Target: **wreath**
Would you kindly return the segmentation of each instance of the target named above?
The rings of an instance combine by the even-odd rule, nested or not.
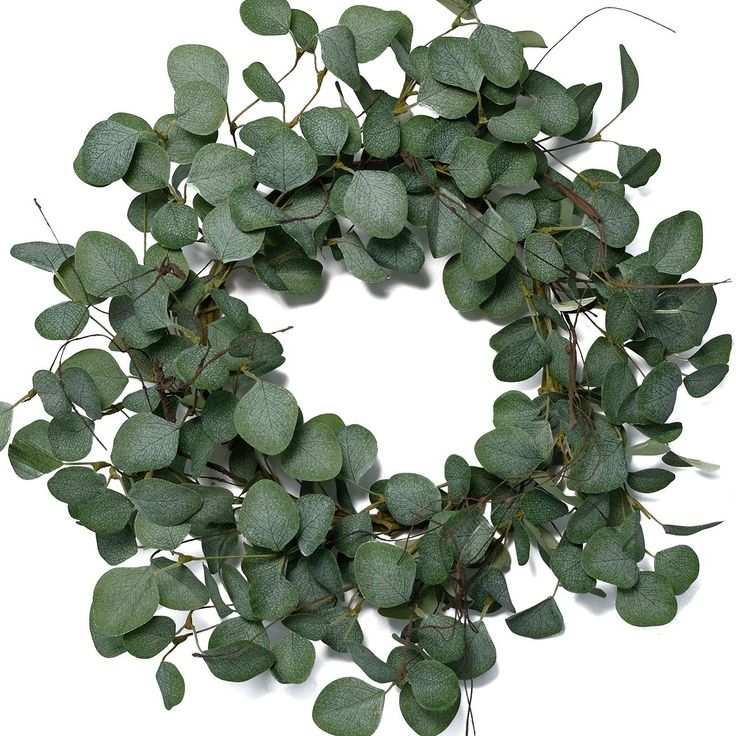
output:
[[[316,641],[350,657],[364,675],[336,679],[317,696],[314,723],[334,736],[371,736],[380,724],[386,694],[394,688],[406,723],[421,736],[440,734],[454,719],[468,684],[494,667],[496,652],[490,633],[497,611],[514,634],[539,640],[563,632],[557,589],[598,596],[615,595],[617,613],[633,626],[660,626],[675,618],[678,599],[698,577],[698,556],[681,543],[653,553],[646,549],[642,521],[660,524],[669,535],[686,536],[710,527],[663,524],[646,509],[646,495],[664,490],[676,477],[668,467],[713,469],[670,448],[684,428],[670,419],[681,384],[696,399],[715,389],[728,373],[730,335],[704,340],[716,305],[715,285],[684,277],[697,265],[703,246],[702,221],[693,211],[673,215],[654,228],[647,250],[631,255],[640,220],[625,193],[648,183],[661,164],[658,151],[618,143],[618,171],[575,169],[563,159],[567,149],[595,144],[638,95],[639,79],[633,60],[621,45],[622,98],[619,113],[602,128],[592,125],[602,84],[562,84],[526,63],[524,48],[546,46],[536,32],[513,32],[481,22],[474,0],[439,0],[456,15],[452,28],[426,44],[413,46],[413,24],[404,13],[357,5],[346,10],[336,26],[320,30],[312,17],[283,0],[245,0],[239,10],[244,25],[258,35],[291,37],[295,50],[294,66],[279,79],[259,61],[241,73],[255,99],[238,113],[230,106],[228,65],[219,51],[200,45],[178,46],[167,58],[175,109],[152,125],[132,113],[117,113],[91,128],[73,165],[78,177],[95,187],[122,181],[135,193],[127,217],[143,238],[142,263],[129,245],[109,233],[85,232],[74,246],[57,242],[19,243],[12,256],[51,274],[63,301],[41,312],[34,325],[43,338],[62,342],[50,369],[34,373],[31,389],[18,403],[0,405],[0,443],[20,479],[48,476],[48,488],[80,525],[95,533],[100,556],[111,566],[94,587],[90,618],[91,641],[102,656],[162,657],[156,677],[167,710],[183,700],[184,680],[174,660],[188,650],[219,679],[240,683],[268,671],[280,683],[302,683],[314,668]],[[426,243],[433,258],[447,259],[442,279],[451,306],[461,312],[478,311],[503,327],[491,337],[496,378],[509,384],[541,376],[538,395],[504,392],[493,405],[493,426],[475,445],[476,460],[450,455],[442,481],[407,472],[361,486],[378,453],[372,432],[333,415],[304,418],[293,395],[269,376],[284,363],[282,345],[226,287],[236,269],[247,269],[272,290],[303,296],[319,288],[324,260],[331,257],[364,283],[423,269]],[[526,565],[533,548],[558,579],[556,590],[528,610],[516,611],[504,575],[512,564]],[[404,625],[386,659],[364,646],[359,614],[368,606]],[[315,93],[292,118],[280,82],[304,64],[315,66]],[[360,67],[389,50],[406,77],[400,90],[373,89]],[[98,423],[111,416],[120,422],[107,461],[89,462]],[[47,415],[11,433],[13,410],[37,397]],[[338,107],[314,105],[329,75],[337,79]],[[184,248],[212,253],[208,272],[193,272]],[[583,328],[598,335],[586,351],[579,338]],[[269,103],[279,115],[245,115]],[[631,469],[636,455],[652,458],[644,469]],[[216,140],[224,123],[233,143]]]

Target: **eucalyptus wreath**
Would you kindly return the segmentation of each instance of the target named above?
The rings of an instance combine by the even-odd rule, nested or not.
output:
[[[716,304],[715,285],[685,277],[702,255],[703,231],[700,216],[687,210],[661,221],[637,256],[628,252],[640,224],[626,191],[646,185],[661,165],[658,150],[618,144],[618,171],[572,169],[563,152],[600,142],[612,122],[594,129],[594,109],[602,84],[563,84],[525,63],[524,48],[546,45],[536,32],[513,32],[481,22],[474,1],[439,0],[457,16],[450,31],[412,48],[413,25],[406,14],[364,6],[349,7],[335,26],[320,31],[313,17],[281,0],[245,0],[239,10],[244,25],[258,35],[291,37],[295,48],[294,67],[279,80],[258,60],[241,73],[254,101],[235,114],[229,104],[229,67],[219,51],[200,45],[180,45],[167,58],[175,109],[152,125],[132,113],[117,113],[91,128],[73,165],[79,178],[97,188],[122,180],[135,194],[126,216],[143,237],[143,259],[111,233],[85,232],[74,246],[52,241],[14,245],[12,256],[49,273],[64,300],[42,312],[34,324],[42,337],[62,343],[50,369],[34,373],[31,390],[16,404],[0,404],[0,446],[9,443],[14,409],[37,397],[47,416],[17,430],[7,451],[14,471],[23,480],[49,475],[48,488],[78,524],[92,531],[108,570],[94,587],[89,624],[93,644],[102,656],[163,657],[155,675],[167,710],[182,701],[185,681],[174,661],[187,649],[219,679],[241,683],[267,671],[282,684],[305,682],[314,667],[316,641],[350,657],[364,676],[339,678],[324,688],[313,706],[314,723],[334,736],[371,736],[380,724],[386,694],[395,688],[406,723],[421,736],[440,734],[453,721],[469,684],[495,666],[496,652],[489,630],[498,611],[514,634],[539,640],[563,632],[557,589],[599,596],[614,595],[617,614],[634,627],[667,625],[699,571],[698,555],[686,544],[648,552],[641,522],[660,524],[668,535],[687,536],[715,525],[663,524],[646,509],[645,496],[664,490],[676,477],[668,467],[714,469],[670,449],[684,427],[670,420],[681,385],[696,399],[714,390],[727,374],[731,337],[723,334],[704,342]],[[365,283],[423,269],[426,242],[433,257],[447,259],[442,280],[451,306],[504,325],[490,339],[495,377],[510,384],[541,376],[538,395],[504,392],[493,406],[493,426],[475,445],[477,465],[455,454],[447,458],[444,481],[406,472],[362,486],[377,457],[377,442],[370,430],[330,414],[306,419],[292,394],[271,375],[284,363],[282,345],[226,287],[235,269],[247,269],[272,290],[303,296],[319,288],[325,259],[332,258]],[[516,612],[505,578],[513,558],[524,567],[534,548],[559,581],[556,590],[531,608]],[[404,625],[386,659],[364,646],[360,615],[368,605]],[[281,82],[303,63],[315,65],[316,94],[290,118]],[[388,92],[370,87],[360,67],[389,50],[406,77],[402,88]],[[107,461],[90,461],[98,422],[112,416],[120,423]],[[622,114],[636,97],[640,81],[632,58],[621,45]],[[313,106],[329,74],[336,78],[339,107]],[[189,268],[194,250],[213,254],[206,274]],[[281,115],[245,118],[247,111],[271,102]],[[598,336],[585,351],[579,339],[582,327]],[[631,469],[636,455],[652,458],[645,469]],[[216,141],[225,122],[233,143]],[[343,93],[359,102],[356,114]]]

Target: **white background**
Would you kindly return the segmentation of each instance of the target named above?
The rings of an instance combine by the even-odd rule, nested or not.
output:
[[[151,122],[174,107],[165,67],[168,50],[181,43],[202,43],[219,48],[231,63],[231,105],[236,110],[251,99],[240,80],[240,69],[260,58],[279,76],[291,65],[289,38],[257,39],[240,24],[237,0],[179,0],[175,3],[30,0],[5,7],[0,56],[3,84],[1,201],[4,226],[0,256],[3,359],[0,363],[2,400],[15,401],[29,389],[32,372],[50,364],[56,347],[34,334],[34,316],[58,298],[46,275],[18,264],[7,253],[14,242],[49,239],[32,199],[38,197],[61,240],[73,243],[85,230],[104,229],[138,246],[140,238],[124,217],[131,194],[122,183],[99,191],[83,185],[70,166],[87,129],[117,110],[137,113]],[[628,729],[681,736],[694,730],[725,734],[732,709],[733,679],[723,668],[734,657],[732,531],[734,522],[733,379],[712,397],[694,402],[682,391],[674,419],[684,419],[686,431],[675,447],[683,454],[723,464],[713,477],[688,470],[650,506],[667,523],[696,523],[726,518],[727,523],[690,540],[701,556],[701,579],[681,601],[677,622],[662,629],[637,630],[621,622],[609,601],[557,594],[568,627],[565,635],[539,643],[512,636],[500,617],[488,622],[499,652],[499,664],[475,691],[474,712],[479,735],[516,729],[580,736],[592,731],[604,736]],[[338,675],[359,674],[351,664],[319,647],[316,670],[308,685],[283,687],[264,675],[250,683],[232,686],[214,679],[181,648],[175,658],[187,681],[186,701],[171,713],[164,712],[154,680],[156,661],[102,660],[92,648],[86,621],[92,586],[106,567],[96,554],[93,534],[77,528],[41,482],[18,481],[3,454],[0,460],[0,489],[3,517],[3,604],[0,610],[1,724],[9,734],[71,727],[78,735],[183,732],[319,733],[310,721],[311,705],[322,686]],[[294,325],[284,337],[289,382],[307,416],[330,410],[372,429],[379,441],[383,474],[411,469],[439,480],[445,456],[456,451],[471,459],[474,440],[490,428],[492,399],[505,389],[491,375],[490,323],[461,318],[446,304],[436,264],[424,276],[370,289],[336,270],[321,300],[288,301],[248,281],[243,295],[268,331]],[[642,82],[639,100],[608,133],[621,142],[660,149],[664,165],[651,185],[633,196],[642,216],[641,243],[659,220],[685,209],[699,210],[706,222],[707,249],[695,275],[703,281],[733,276],[733,148],[731,142],[732,44],[724,42],[734,19],[726,4],[625,2],[626,7],[653,14],[679,31],[676,36],[630,16],[608,13],[595,17],[549,57],[541,69],[569,83],[604,81],[600,118],[607,121],[620,103],[617,43],[624,42],[639,67]],[[479,7],[483,20],[514,29],[534,28],[552,42],[599,2],[594,0],[486,2]],[[539,560],[513,575],[512,595],[519,610],[550,594],[554,580]],[[452,15],[430,0],[402,3],[416,25],[415,42],[425,42],[450,26]],[[322,27],[335,24],[348,2],[303,0],[295,5],[313,13]],[[719,287],[720,306],[709,337],[730,330],[735,286]],[[392,692],[380,734],[406,733]],[[392,647],[385,628],[369,623],[367,642],[383,655]],[[615,147],[598,143],[588,155],[599,166],[615,168]],[[313,82],[300,78],[290,88],[294,111],[305,101]],[[39,416],[33,403],[18,410],[16,427]],[[388,53],[369,73],[375,82],[393,62]],[[668,544],[652,530],[649,548]],[[462,715],[448,733],[463,734]],[[390,10],[396,0],[372,2]]]

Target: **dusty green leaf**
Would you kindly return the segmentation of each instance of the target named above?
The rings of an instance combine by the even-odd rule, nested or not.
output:
[[[257,34],[266,36],[285,35],[289,33],[292,15],[292,10],[287,0],[245,0],[240,6],[240,16],[242,21],[248,29]]]
[[[636,586],[618,590],[616,598],[616,609],[620,616],[628,623],[635,626],[658,626],[665,625],[673,620],[677,612],[677,602],[670,582],[663,576],[656,572],[642,571]]]
[[[154,575],[149,567],[135,567],[133,568],[117,568],[109,571],[100,578],[94,589],[92,605],[92,618],[97,629],[107,636],[118,636],[128,633],[150,621],[156,611],[159,601],[159,596]]]
[[[416,573],[416,565],[411,555],[399,546],[377,542],[368,542],[359,546],[355,558],[355,577],[363,597],[370,603],[377,607],[392,607],[405,603],[411,596]]]
[[[296,536],[300,528],[300,516],[296,503],[281,486],[270,480],[261,480],[248,489],[238,517],[238,528],[251,544],[279,552]]]
[[[347,677],[333,681],[321,691],[315,702],[312,713],[313,720],[320,729],[333,736],[372,736],[380,724],[385,698],[384,691],[355,678]]]
[[[298,414],[298,407],[292,394],[282,387],[263,381],[258,381],[239,402],[235,410],[234,419],[237,430],[241,437],[256,449],[268,455],[277,455],[288,447],[291,442],[296,426]]]
[[[345,195],[344,203],[346,215],[355,225],[373,236],[386,239],[398,236],[406,226],[408,211],[408,198],[406,189],[399,178],[392,173],[377,171],[360,171],[354,175]]]
[[[515,614],[507,618],[506,622],[511,631],[520,636],[535,639],[546,638],[561,633],[564,629],[564,621],[554,598],[548,598],[530,608]]]

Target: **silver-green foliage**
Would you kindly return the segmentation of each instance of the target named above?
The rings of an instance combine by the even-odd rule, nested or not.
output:
[[[651,517],[641,497],[665,489],[677,476],[663,467],[630,467],[634,456],[676,468],[715,468],[671,450],[683,428],[673,415],[681,386],[697,399],[715,389],[728,373],[731,336],[706,337],[716,305],[715,286],[689,277],[704,250],[703,222],[690,210],[664,219],[652,232],[648,249],[630,253],[641,225],[626,188],[645,186],[660,167],[660,152],[620,144],[617,171],[561,167],[568,148],[597,143],[593,111],[603,85],[562,83],[528,66],[523,49],[545,45],[534,32],[515,33],[480,21],[479,0],[440,0],[471,33],[444,33],[425,45],[414,45],[412,21],[403,13],[360,5],[346,9],[336,26],[320,30],[314,19],[285,0],[244,0],[239,17],[253,33],[293,39],[296,69],[306,56],[317,70],[316,92],[334,75],[342,101],[335,108],[287,99],[277,73],[281,54],[245,66],[241,85],[232,83],[227,62],[216,49],[190,44],[173,49],[166,64],[174,94],[153,126],[133,113],[115,113],[89,131],[73,166],[82,181],[101,188],[121,180],[134,194],[127,217],[144,238],[144,254],[111,234],[90,230],[73,245],[30,241],[12,247],[12,256],[53,276],[58,295],[34,322],[39,335],[62,346],[50,370],[34,373],[31,390],[16,403],[0,402],[0,444],[23,480],[49,475],[48,489],[95,538],[100,555],[110,565],[93,592],[89,632],[102,656],[163,657],[155,677],[167,710],[184,698],[184,678],[172,659],[186,643],[218,679],[240,682],[268,673],[284,685],[304,682],[313,672],[316,640],[349,657],[376,686],[350,676],[338,679],[320,693],[312,715],[318,727],[335,736],[371,736],[379,726],[387,690],[399,685],[401,713],[414,732],[434,736],[447,729],[461,705],[461,681],[480,677],[494,666],[493,615],[504,610],[512,633],[536,640],[563,632],[562,597],[551,596],[516,613],[505,578],[513,557],[523,567],[535,548],[566,592],[614,596],[619,616],[634,626],[665,625],[700,572],[697,554],[685,544],[662,549],[649,562],[641,519]],[[329,413],[307,419],[277,373],[284,361],[281,333],[265,333],[245,302],[228,293],[232,273],[246,270],[272,290],[302,296],[319,291],[326,257],[366,284],[384,282],[396,271],[418,273],[426,260],[424,241],[432,258],[447,258],[442,281],[451,307],[503,325],[490,339],[495,376],[505,382],[539,380],[533,397],[509,390],[493,404],[493,423],[475,445],[476,462],[450,454],[442,480],[408,472],[370,479],[379,449],[373,433]],[[364,646],[359,614],[370,606],[405,626],[386,661]],[[385,54],[401,67],[404,88],[373,90],[360,66]],[[622,112],[634,102],[640,88],[635,63],[621,46]],[[36,397],[48,416],[11,431],[22,405]],[[107,456],[97,438],[96,423],[120,422]],[[190,268],[191,254],[206,245],[215,260],[207,273]],[[667,534],[687,537],[715,524],[662,524]],[[221,620],[206,640],[198,612],[211,607]],[[589,319],[603,332],[586,350],[581,332]],[[274,102],[279,116],[244,114]],[[565,139],[554,156],[540,134]],[[630,447],[632,428],[649,439]],[[283,623],[278,638],[264,623]],[[74,348],[105,335],[106,343]]]

